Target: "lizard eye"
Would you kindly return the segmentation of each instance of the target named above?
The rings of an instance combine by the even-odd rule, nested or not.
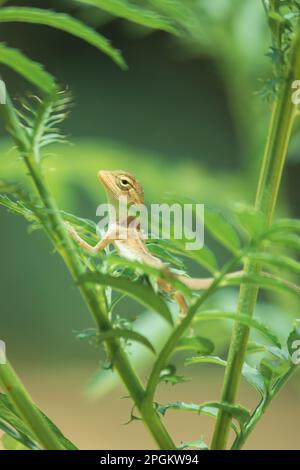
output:
[[[122,189],[128,189],[130,187],[130,183],[127,179],[123,178],[120,178],[119,180],[119,184]]]

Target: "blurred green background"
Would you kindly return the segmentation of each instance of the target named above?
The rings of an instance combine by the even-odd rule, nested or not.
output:
[[[120,71],[109,59],[81,41],[61,32],[44,27],[18,24],[1,25],[0,40],[20,49],[43,64],[74,94],[74,108],[63,128],[72,144],[53,147],[44,164],[48,180],[61,208],[96,221],[95,209],[105,196],[95,177],[99,169],[124,169],[134,172],[145,187],[146,202],[161,202],[167,193],[190,197],[202,203],[224,207],[238,201],[253,203],[256,181],[271,104],[258,93],[271,70],[266,54],[269,42],[267,23],[259,0],[202,0],[196,29],[189,39],[181,40],[117,19],[90,7],[82,8],[72,1],[36,1],[11,3],[50,7],[69,12],[96,27],[121,49],[129,66],[129,72]],[[101,397],[96,401],[83,391],[91,376],[100,368],[101,353],[87,344],[76,341],[73,331],[91,326],[91,320],[65,268],[42,233],[34,232],[29,235],[26,222],[1,209],[0,274],[1,298],[1,339],[5,339],[10,358],[37,402],[76,444],[83,448],[150,448],[153,443],[139,422],[122,427],[130,412],[130,401],[118,399],[125,394],[117,388],[109,372],[104,378]],[[297,377],[275,402],[248,443],[248,448],[300,448],[296,420],[300,418],[299,381]],[[198,402],[219,398],[222,373],[216,366],[199,366],[183,372],[194,379],[193,385],[162,386],[161,400],[182,399]],[[262,295],[256,312],[284,338],[299,310],[299,305],[288,296]],[[298,137],[296,132],[290,147],[278,213],[300,217],[298,181],[300,172]],[[167,418],[176,440],[196,440],[203,434],[207,442],[213,426],[209,418],[174,413]],[[1,127],[1,177],[30,184],[21,162]],[[220,354],[225,352],[231,324],[211,322],[203,328],[215,341]],[[28,85],[2,66],[1,73],[11,94],[18,98],[28,89]],[[229,289],[219,294],[214,302],[234,308],[237,292]],[[126,300],[120,309],[122,315],[139,313],[138,305]],[[243,403],[254,406],[256,396],[244,385],[241,394]],[[226,255],[216,245],[210,244],[222,261]],[[207,273],[191,266],[191,272],[200,276]],[[151,329],[151,325],[144,314],[146,328]],[[146,371],[149,358],[144,357]]]

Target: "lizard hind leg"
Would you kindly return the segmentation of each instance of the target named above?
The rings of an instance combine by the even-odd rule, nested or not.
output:
[[[174,291],[174,289],[167,282],[162,279],[158,278],[160,279],[157,279],[157,283],[161,290],[172,296],[178,305],[179,306],[180,314],[179,318],[180,318],[184,317],[187,311],[188,307],[185,299],[183,295],[178,291]]]

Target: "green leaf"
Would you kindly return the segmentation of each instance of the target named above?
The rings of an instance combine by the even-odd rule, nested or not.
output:
[[[171,20],[151,10],[139,5],[134,4],[127,0],[76,0],[79,2],[97,7],[113,15],[144,26],[156,29],[164,30],[171,33],[176,34],[179,32]]]
[[[176,251],[175,252],[179,253],[183,256],[188,258],[196,262],[201,266],[208,270],[210,273],[215,274],[218,269],[218,265],[217,260],[213,252],[209,248],[205,246],[199,250],[185,250],[184,246],[182,241],[174,240],[170,242],[172,248],[174,245]]]
[[[247,382],[255,388],[261,396],[264,396],[266,391],[265,384],[262,374],[255,368],[249,365],[245,362],[243,365],[242,372],[243,377],[247,380]]]
[[[298,235],[286,233],[274,233],[269,236],[269,240],[274,244],[279,245],[285,248],[289,248],[295,250],[300,251],[300,238]]]
[[[63,445],[66,450],[78,450],[78,448],[67,438],[66,437],[56,425],[52,422],[48,416],[46,416],[40,409],[40,411],[46,420],[48,424],[52,429],[56,435],[59,439],[60,443]]]
[[[276,346],[280,348],[281,346],[279,339],[276,336],[268,327],[257,320],[244,314],[238,314],[234,312],[225,312],[213,310],[209,311],[202,311],[198,313],[195,317],[195,321],[212,320],[221,319],[225,319],[237,321],[247,326],[255,329],[265,336],[267,338]]]
[[[131,269],[134,271],[145,273],[155,277],[163,279],[172,286],[176,289],[182,291],[187,297],[191,297],[191,292],[189,288],[178,279],[176,275],[174,275],[170,269],[166,266],[161,269],[156,268],[147,264],[136,261],[132,261],[118,256],[111,255],[105,258],[105,262],[106,260],[108,266],[113,267],[117,267],[122,266],[126,268]]]
[[[247,274],[243,274],[240,276],[229,278],[229,277],[221,284],[226,285],[239,285],[243,283],[248,284],[253,284],[258,286],[263,289],[270,290],[278,292],[279,291],[287,292],[287,293],[295,295],[299,298],[300,294],[300,287],[289,281],[277,277],[267,273],[263,273],[259,275]]]
[[[227,363],[226,361],[217,356],[213,356],[208,355],[204,356],[198,356],[186,358],[185,362],[185,366],[187,366],[200,363],[211,363],[223,366],[225,367]]]
[[[172,385],[175,385],[179,383],[183,383],[187,381],[189,381],[190,380],[182,376],[177,375],[176,372],[176,367],[171,364],[161,370],[159,377],[159,381],[162,382],[168,383]]]
[[[164,262],[169,263],[175,266],[179,269],[185,271],[186,269],[185,265],[182,260],[173,254],[168,250],[167,246],[163,246],[157,243],[151,242],[152,243],[147,243],[147,247],[152,254],[157,257],[163,260]]]
[[[214,349],[214,345],[212,341],[206,338],[198,336],[195,336],[191,337],[184,337],[179,340],[176,346],[175,351],[189,350],[193,350],[203,355],[211,354]]]
[[[244,407],[243,406],[238,404],[234,405],[228,403],[222,402],[217,402],[211,401],[213,402],[207,402],[201,405],[201,408],[204,408],[208,406],[213,407],[217,409],[225,411],[238,421],[241,427],[242,428],[249,421],[251,416],[249,410],[248,410]]]
[[[284,219],[280,219],[274,222],[271,227],[269,231],[270,235],[274,233],[281,232],[300,232],[300,220],[298,219],[290,219],[286,218]]]
[[[228,249],[234,253],[238,251],[240,247],[240,241],[236,231],[230,223],[226,221],[224,217],[216,211],[205,209],[205,226],[216,240],[217,240]]]
[[[270,391],[273,387],[274,383],[277,379],[285,374],[290,368],[290,360],[283,361],[279,360],[272,360],[262,359],[260,363],[260,372],[263,378],[265,383],[266,389]]]
[[[117,328],[112,330],[97,334],[97,338],[101,341],[106,341],[115,338],[123,338],[127,340],[130,340],[138,342],[142,344],[152,351],[155,355],[155,349],[147,338],[139,333],[138,332],[126,329]]]
[[[171,240],[168,244],[170,251],[172,251],[197,262],[201,266],[208,270],[210,273],[215,274],[218,269],[218,263],[216,257],[212,251],[208,247],[204,246],[199,250],[186,250],[184,244],[185,244],[184,240]]]
[[[228,403],[215,401],[207,402],[199,405],[192,403],[187,403],[177,401],[179,402],[170,403],[163,405],[158,405],[158,412],[163,415],[170,409],[174,410],[191,411],[199,413],[204,412],[208,409],[211,413],[211,409],[218,410],[222,410],[228,413],[239,422],[242,428],[250,419],[250,413],[246,408],[241,405],[233,405]]]
[[[259,263],[263,265],[274,267],[281,269],[285,269],[300,275],[300,263],[292,259],[287,256],[279,255],[278,254],[274,255],[270,253],[248,253],[247,258],[254,262]]]
[[[1,440],[4,449],[9,450],[28,450],[28,447],[27,447],[23,444],[8,434],[5,433],[2,437]]]
[[[109,340],[115,338],[121,338],[138,342],[142,344],[155,353],[155,349],[147,338],[139,333],[135,331],[122,328],[115,328],[111,330],[101,333],[99,333],[95,328],[89,328],[76,333],[76,338],[80,340],[93,340],[93,344],[97,344],[100,342]]]
[[[150,287],[133,282],[124,278],[111,276],[107,274],[103,274],[99,272],[95,272],[82,275],[79,281],[79,285],[86,282],[109,286],[118,291],[125,293],[136,300],[143,305],[152,309],[155,311],[171,324],[173,324],[172,316],[167,306],[161,298],[157,295],[154,292]]]
[[[202,440],[204,439],[197,439],[199,440],[189,441],[184,441],[176,448],[181,450],[189,448],[195,448],[201,450],[209,450],[208,445]]]
[[[250,366],[245,362],[242,369],[242,374],[246,381],[251,385],[263,396],[265,392],[265,385],[263,377],[261,373],[255,368]],[[197,356],[195,357],[187,358],[185,361],[185,366],[191,365],[199,363],[212,363],[226,367],[227,363],[228,362],[216,356]]]
[[[84,40],[88,43],[94,46],[110,57],[114,62],[118,64],[121,68],[126,69],[126,65],[119,51],[113,47],[106,38],[91,28],[80,21],[64,13],[58,13],[54,11],[29,7],[5,7],[0,9],[0,22],[23,22],[43,25],[59,29]]]
[[[277,347],[263,344],[255,343],[257,342],[249,341],[247,347],[247,354],[249,354],[262,353],[262,352],[271,354],[277,358],[283,360],[287,360],[288,358],[286,351]]]
[[[0,393],[0,429],[8,435],[26,447],[35,450],[40,449],[39,445],[36,443],[35,438],[32,432],[24,422],[17,412],[7,396],[6,394]]]
[[[51,93],[55,86],[55,80],[53,76],[44,70],[44,68],[39,64],[33,61],[26,56],[20,51],[16,49],[11,48],[0,42],[0,63],[4,64],[12,69],[21,75],[30,82],[34,84],[38,88],[47,93]]]
[[[23,420],[6,394],[0,393],[0,429],[4,431],[9,436],[27,448],[34,450],[40,449],[39,445],[36,443],[35,438],[31,430]],[[77,450],[76,446],[67,439],[57,427],[43,412],[39,410],[44,417],[51,428],[59,439],[60,443],[67,449],[72,450]],[[9,440],[9,445],[13,445],[13,442]]]
[[[234,211],[237,217],[240,224],[248,234],[252,238],[256,238],[262,234],[266,227],[265,219],[263,213],[256,210],[253,206],[249,206],[244,204],[236,204],[234,207]]]

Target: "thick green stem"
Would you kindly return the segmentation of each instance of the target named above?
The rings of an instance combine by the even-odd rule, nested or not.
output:
[[[0,365],[0,383],[4,390],[8,395],[14,406],[35,437],[38,443],[46,450],[63,450],[64,448],[60,443],[57,437],[42,414],[35,405],[15,372],[8,362],[5,364]]]
[[[44,206],[47,211],[47,220],[50,226],[50,231],[52,240],[57,250],[63,258],[75,282],[77,282],[84,271],[84,269],[74,247],[73,243],[66,231],[62,217],[54,199],[45,182],[39,166],[35,158],[29,145],[28,140],[19,122],[9,98],[7,96],[7,104],[0,107],[7,129],[13,137],[23,157],[25,163]],[[175,449],[175,445],[153,407],[145,410],[142,404],[144,398],[145,392],[144,388],[139,379],[118,339],[112,339],[106,342],[106,347],[109,357],[113,359],[114,366],[139,411],[146,426],[149,430],[158,446],[162,449]],[[85,283],[78,287],[82,296],[86,303],[100,331],[105,331],[113,329],[107,314],[103,294],[94,287]]]
[[[300,33],[298,30],[293,41],[287,73],[279,94],[273,106],[267,141],[260,174],[256,197],[256,208],[265,214],[266,222],[268,226],[272,223],[274,212],[276,205],[284,165],[293,122],[296,112],[296,106],[292,101],[292,82],[300,77]],[[236,322],[234,327],[228,355],[228,363],[226,368],[222,393],[222,402],[235,403],[240,384],[242,367],[244,362],[249,334],[249,328]],[[219,411],[212,442],[211,449],[226,449],[232,416],[224,411]],[[255,308],[258,292],[258,287],[243,284],[240,290],[238,306],[238,313],[242,312],[252,316]],[[261,269],[257,264],[247,263],[244,269],[246,273],[259,273]]]

